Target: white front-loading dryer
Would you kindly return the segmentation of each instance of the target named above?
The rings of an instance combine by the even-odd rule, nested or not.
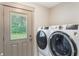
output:
[[[36,37],[37,45],[38,49],[37,50],[39,56],[48,56],[49,54],[48,41],[50,31],[49,33],[49,27],[39,27],[37,31]]]
[[[56,25],[58,26],[50,26],[51,29],[49,38],[48,42],[49,42],[48,48],[49,46],[49,55],[54,56],[75,56],[79,55],[79,28],[78,30],[79,26],[77,25],[60,25],[62,26]]]

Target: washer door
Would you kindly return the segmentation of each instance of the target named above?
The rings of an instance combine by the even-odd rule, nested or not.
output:
[[[37,36],[36,36],[38,47],[41,49],[45,49],[47,45],[47,37],[44,31],[39,31],[38,33],[37,31]]]
[[[76,56],[77,54],[77,48],[75,43],[69,36],[69,35],[60,31],[57,31],[53,33],[52,34],[50,37],[50,49],[52,53],[52,55],[59,56],[72,56],[72,55]]]

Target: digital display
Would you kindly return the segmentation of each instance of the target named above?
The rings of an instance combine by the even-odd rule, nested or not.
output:
[[[65,28],[68,30],[78,30],[78,25],[69,25]]]

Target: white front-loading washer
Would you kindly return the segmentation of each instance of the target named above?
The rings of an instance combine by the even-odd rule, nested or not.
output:
[[[37,51],[39,56],[48,56],[49,54],[48,41],[50,31],[49,33],[49,27],[39,27],[37,31],[36,38],[38,48]]]
[[[60,25],[54,26],[50,26],[51,30],[50,31],[50,35],[48,41],[49,42],[48,46],[49,50],[48,48],[49,52],[49,55],[54,56],[75,56],[79,55],[79,26],[75,24],[76,25],[72,24],[68,24],[70,25]]]

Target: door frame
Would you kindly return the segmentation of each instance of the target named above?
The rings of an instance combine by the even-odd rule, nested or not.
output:
[[[33,47],[34,43],[34,16],[33,18],[34,12],[34,8],[29,6],[23,5],[19,3],[14,3],[16,2],[12,3],[14,2],[2,2],[4,3],[0,3],[0,5],[4,6],[13,7],[11,8],[16,8],[28,11],[32,12],[32,17],[31,24],[32,28],[31,26],[32,30],[31,29],[32,34],[32,40],[31,38],[32,42],[32,47],[33,51],[32,49],[32,55],[34,55],[34,45]]]
[[[3,7],[4,6],[0,5],[0,56],[3,56],[4,51],[2,50],[4,50],[3,47],[3,39],[4,41],[3,34],[4,34],[3,31],[3,15],[4,17],[3,12]]]

